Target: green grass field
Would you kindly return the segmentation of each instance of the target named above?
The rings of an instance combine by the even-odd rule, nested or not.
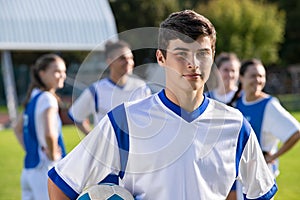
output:
[[[24,154],[13,133],[11,129],[7,129],[0,132],[1,139],[0,142],[0,188],[0,200],[15,200],[20,199],[20,178],[21,172],[23,165],[23,158]],[[300,175],[299,171],[300,161],[299,154],[300,156],[300,143],[298,143],[293,149],[280,158],[280,169],[281,173],[277,179],[279,190],[275,198],[277,200],[296,200],[300,199]],[[63,131],[67,149],[68,152],[81,140],[82,136],[77,130],[74,126],[69,125],[63,127]],[[293,114],[300,122],[300,112],[294,112]]]

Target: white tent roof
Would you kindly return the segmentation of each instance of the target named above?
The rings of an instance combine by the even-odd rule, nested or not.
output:
[[[116,38],[117,31],[114,17],[109,4],[107,0],[0,0],[0,50],[92,50],[97,46],[103,44],[107,39]]]

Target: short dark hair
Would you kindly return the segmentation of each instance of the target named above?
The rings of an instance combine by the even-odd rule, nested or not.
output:
[[[179,39],[185,42],[190,43],[196,40],[200,36],[209,36],[211,40],[212,44],[212,49],[213,53],[215,52],[216,32],[215,28],[211,22],[205,17],[191,10],[186,10],[182,11],[173,13],[166,19],[160,24],[158,39],[158,47],[166,58],[166,50],[169,44],[169,40]]]
[[[216,63],[217,68],[221,68],[220,67],[223,63],[228,61],[235,60],[239,62],[240,62],[240,61],[236,54],[232,52],[223,52],[221,53],[217,56],[215,60],[215,65]]]
[[[122,40],[119,40],[115,42],[109,41],[105,44],[105,57],[108,58],[109,58],[111,53],[116,50],[119,49],[126,47],[130,49],[130,45],[126,42]]]
[[[241,65],[240,71],[239,75],[240,73],[240,76],[244,76],[244,75],[247,70],[249,66],[254,65],[262,65],[263,67],[263,64],[261,60],[256,58],[251,58],[253,59],[244,60]]]

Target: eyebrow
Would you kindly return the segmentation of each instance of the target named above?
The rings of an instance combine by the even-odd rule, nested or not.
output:
[[[182,47],[177,47],[172,50],[174,51],[178,50],[185,51],[190,51],[190,49]],[[210,50],[209,48],[204,48],[202,49],[198,49],[197,52],[211,51]]]
[[[188,50],[190,49],[181,47],[177,47],[172,50],[174,51],[179,50],[186,51],[190,51]]]

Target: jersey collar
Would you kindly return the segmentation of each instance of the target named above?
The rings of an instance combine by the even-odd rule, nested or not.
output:
[[[204,99],[202,103],[198,108],[191,112],[189,112],[185,110],[179,106],[175,104],[168,99],[165,94],[165,90],[163,89],[162,91],[158,93],[158,96],[164,105],[179,116],[188,122],[191,122],[197,118],[205,111],[207,107],[209,102],[208,98],[204,95]]]
[[[109,78],[107,78],[107,79],[112,85],[121,89],[123,89],[125,86],[126,85],[122,86],[118,85],[113,81]]]

